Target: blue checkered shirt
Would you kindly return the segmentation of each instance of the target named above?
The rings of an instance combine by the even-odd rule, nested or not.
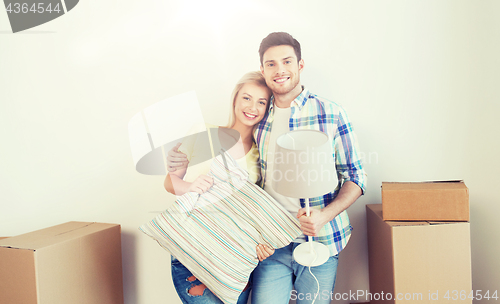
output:
[[[366,173],[364,172],[355,134],[343,108],[337,104],[319,97],[310,93],[308,89],[304,88],[302,93],[291,102],[291,116],[289,122],[289,130],[310,129],[322,131],[328,135],[335,153],[336,168],[339,182],[331,193],[318,197],[310,198],[310,207],[320,209],[330,204],[337,195],[342,184],[347,181],[351,181],[359,186],[364,194],[366,187]],[[331,256],[339,253],[346,245],[351,235],[352,228],[346,211],[344,210],[321,229],[317,236],[313,240],[323,243],[329,248]],[[262,188],[266,180],[267,154],[272,126],[274,118],[274,107],[273,100],[271,100],[270,110],[257,126],[254,135],[260,153],[261,179]],[[300,199],[301,206],[305,208],[304,199]]]

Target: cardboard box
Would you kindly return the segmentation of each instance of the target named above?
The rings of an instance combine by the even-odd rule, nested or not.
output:
[[[2,304],[90,304],[123,304],[123,294],[120,226],[115,224],[92,223],[86,222],[70,222],[63,224],[29,233],[0,240],[0,292]]]
[[[447,181],[443,182],[382,182],[382,196],[383,214],[384,220],[434,221],[469,221],[469,192],[463,181]]]
[[[427,222],[398,222],[384,221],[382,215],[382,204],[366,205],[368,238],[370,292],[373,298],[367,298],[372,304],[383,303],[472,303],[472,299],[468,298],[461,300],[460,295],[456,301],[451,301],[455,290],[458,295],[463,294],[469,296],[472,289],[470,240],[470,224],[466,222],[447,223]]]

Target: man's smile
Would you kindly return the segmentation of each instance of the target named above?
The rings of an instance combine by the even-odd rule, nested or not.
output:
[[[274,82],[279,83],[283,83],[291,78],[288,76],[286,77],[282,77],[276,78],[275,77]]]

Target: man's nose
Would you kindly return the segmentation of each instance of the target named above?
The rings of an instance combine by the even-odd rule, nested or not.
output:
[[[282,74],[286,71],[285,68],[284,64],[280,63],[276,65],[278,66],[277,71],[278,74]]]

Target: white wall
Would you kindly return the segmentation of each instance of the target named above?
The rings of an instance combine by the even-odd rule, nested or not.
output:
[[[193,89],[197,91],[206,121],[218,124],[227,123],[229,96],[234,83],[246,71],[258,69],[258,47],[262,38],[272,31],[288,31],[301,42],[306,65],[301,81],[315,93],[338,102],[346,108],[355,127],[366,162],[369,178],[368,193],[348,210],[355,230],[349,246],[341,255],[336,292],[368,290],[368,281],[365,204],[380,203],[380,181],[411,181],[449,179],[464,179],[470,190],[473,289],[496,290],[500,281],[500,224],[495,219],[500,209],[496,191],[500,167],[497,154],[500,150],[498,130],[500,64],[499,1],[388,1],[252,1],[186,1],[95,1],[85,0],[65,16],[17,35],[11,33],[6,13],[0,12],[0,136],[2,140],[0,170],[0,236],[15,235],[72,220],[121,223],[123,232],[123,258],[126,303],[180,303],[171,283],[168,255],[156,244],[136,229],[175,199],[162,189],[162,177],[141,175],[135,172],[128,143],[127,122],[135,113],[164,98]]]

